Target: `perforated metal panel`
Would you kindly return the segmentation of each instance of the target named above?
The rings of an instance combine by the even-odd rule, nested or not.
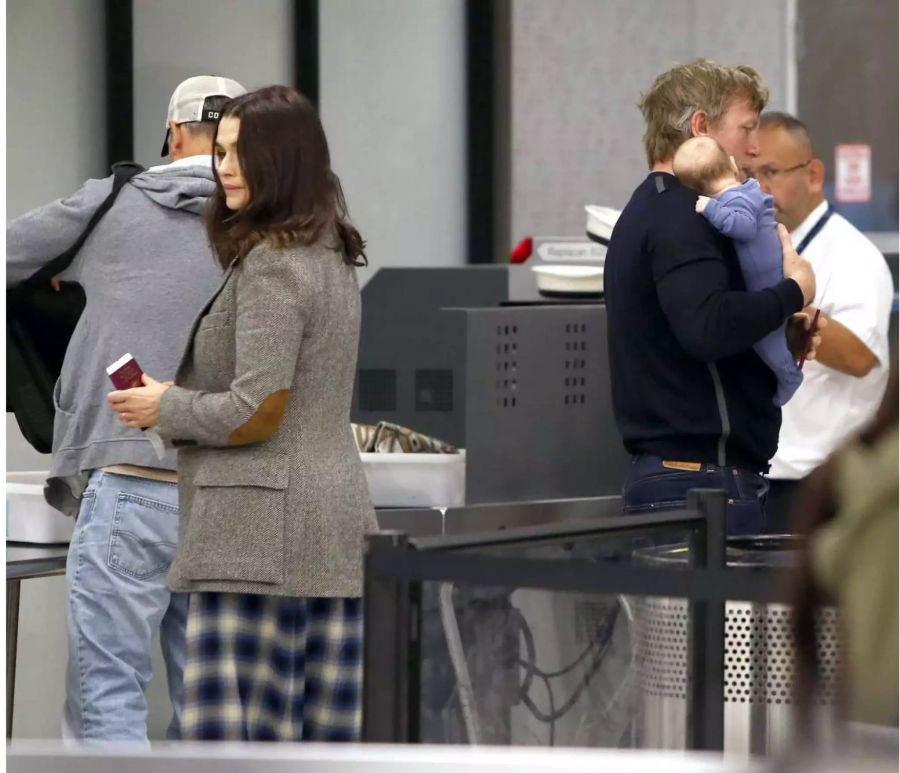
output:
[[[550,306],[507,306],[491,309],[467,309],[450,311],[464,324],[466,340],[465,354],[466,444],[466,503],[496,502],[579,497],[597,493],[618,494],[628,461],[612,413],[606,346],[605,308],[601,305],[558,304]]]
[[[496,402],[497,408],[508,409],[513,409],[517,407],[519,383],[519,374],[518,359],[519,353],[518,324],[497,324],[496,329]]]
[[[573,406],[584,405],[589,394],[587,373],[588,339],[586,323],[565,323],[565,332],[564,345],[565,351],[564,380],[564,404]]]
[[[684,699],[686,695],[688,672],[688,618],[686,602],[664,598],[635,600],[635,630],[639,684],[644,692],[652,695]]]
[[[725,687],[725,703],[791,704],[796,652],[791,633],[791,609],[782,605],[756,605],[729,602],[726,606]],[[685,699],[688,674],[688,615],[686,601],[674,599],[658,598],[635,601],[635,629],[639,683],[644,693],[661,697]],[[816,702],[829,705],[835,701],[837,676],[840,666],[837,609],[825,608],[818,619],[818,639],[820,651],[821,683]]]

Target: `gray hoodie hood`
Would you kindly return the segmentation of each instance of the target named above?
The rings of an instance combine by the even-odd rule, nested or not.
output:
[[[156,171],[149,170],[132,178],[131,184],[160,206],[175,210],[185,210],[194,214],[201,214],[206,202],[215,190],[215,184],[212,169],[206,166],[180,166],[172,168],[164,167]]]

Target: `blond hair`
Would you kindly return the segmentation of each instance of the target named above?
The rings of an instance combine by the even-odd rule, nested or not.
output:
[[[646,128],[643,139],[649,166],[672,159],[677,148],[692,136],[691,117],[698,111],[705,111],[712,126],[719,121],[734,98],[746,98],[757,112],[761,112],[768,100],[768,92],[758,72],[752,67],[743,65],[731,67],[706,59],[698,59],[688,63],[677,65],[657,77],[649,89],[642,95],[638,105],[644,117]]]
[[[714,195],[716,191],[712,188],[712,184],[725,178],[736,178],[729,156],[722,147],[714,138],[707,136],[698,136],[687,140],[678,147],[673,158],[673,172],[682,184],[706,195]]]

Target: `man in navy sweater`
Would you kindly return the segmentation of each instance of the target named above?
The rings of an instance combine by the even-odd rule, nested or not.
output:
[[[605,284],[612,393],[617,423],[632,460],[622,492],[626,513],[683,507],[689,488],[725,488],[728,499],[728,530],[731,535],[764,532],[767,483],[762,476],[776,450],[782,412],[772,402],[778,381],[751,347],[788,320],[788,345],[799,360],[806,345],[807,316],[791,317],[811,302],[816,286],[810,265],[798,256],[780,225],[785,280],[759,292],[746,291],[733,244],[694,211],[698,193],[680,185],[672,173],[672,158],[679,145],[692,136],[711,135],[745,168],[758,153],[757,136],[759,117],[769,95],[752,67],[728,67],[704,59],[675,67],[659,76],[639,102],[646,124],[644,140],[650,171],[623,211],[612,234],[605,265]]]

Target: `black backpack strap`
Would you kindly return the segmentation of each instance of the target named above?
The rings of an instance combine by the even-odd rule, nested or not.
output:
[[[133,162],[121,162],[113,165],[113,185],[111,191],[94,213],[83,231],[73,245],[40,269],[21,284],[25,286],[37,286],[48,282],[67,268],[72,262],[80,249],[100,220],[112,206],[123,187],[130,179],[141,172],[145,171],[143,167]]]

